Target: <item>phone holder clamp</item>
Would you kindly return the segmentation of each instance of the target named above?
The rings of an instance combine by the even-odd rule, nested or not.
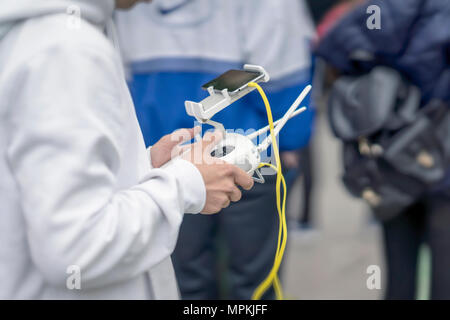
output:
[[[254,90],[256,88],[247,86],[233,93],[228,92],[228,89],[224,89],[220,91],[214,90],[213,86],[207,88],[209,95],[208,97],[199,102],[185,101],[185,108],[188,115],[192,116],[201,123],[206,123],[211,125],[221,132],[225,133],[225,129],[222,124],[211,120],[213,116],[228,106]],[[270,80],[270,76],[263,67],[249,64],[245,64],[243,70],[257,72],[263,74],[262,78],[255,82],[267,82]]]

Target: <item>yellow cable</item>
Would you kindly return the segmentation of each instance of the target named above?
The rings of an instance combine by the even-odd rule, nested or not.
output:
[[[276,166],[268,163],[261,163],[259,167],[267,166],[272,168],[277,172],[276,189],[276,199],[278,215],[280,221],[277,248],[273,266],[267,277],[263,281],[255,290],[252,297],[253,300],[259,300],[268,289],[273,285],[277,299],[282,300],[283,296],[281,285],[278,276],[278,271],[280,267],[286,247],[287,237],[287,229],[285,209],[286,205],[286,198],[287,190],[285,180],[282,173],[279,151],[274,132],[274,122],[269,102],[262,88],[257,83],[249,83],[248,87],[253,87],[257,89],[265,105],[267,114],[272,142],[272,148],[276,163]],[[281,202],[281,183],[283,186],[283,199]]]
[[[281,208],[282,209],[278,211],[280,223],[278,239],[277,250],[275,255],[275,259],[274,264],[269,274],[266,278],[257,288],[254,293],[252,297],[253,300],[259,300],[262,296],[270,287],[273,284],[275,291],[276,296],[278,300],[283,300],[283,294],[281,289],[281,285],[278,278],[277,273],[281,264],[285,249],[287,240],[287,230],[285,210],[286,204],[286,185],[284,177],[281,174],[281,180],[283,184],[283,203]],[[266,163],[262,163],[259,167],[268,166],[275,170],[277,168],[271,164]],[[278,187],[277,192],[277,208],[280,201],[280,190]]]

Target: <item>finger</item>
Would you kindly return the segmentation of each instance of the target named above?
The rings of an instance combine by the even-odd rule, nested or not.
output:
[[[239,185],[246,190],[250,190],[253,186],[254,182],[251,176],[241,169],[236,166],[233,166],[233,170],[234,180],[237,185]]]
[[[222,204],[222,208],[227,208],[230,204],[231,202],[229,198],[227,198]]]
[[[188,139],[186,140],[181,141],[181,143],[188,142],[186,141],[191,141],[192,139],[196,139],[196,137],[200,136],[201,138],[200,134],[202,129],[201,126],[196,126],[188,130],[190,135]]]
[[[171,154],[171,159],[182,156],[187,155],[187,154],[190,150],[192,148],[192,144],[188,144],[190,145],[181,145],[173,147]]]
[[[195,127],[193,128],[188,128],[190,129],[185,128],[179,129],[173,132],[170,136],[170,140],[174,146],[175,145],[176,145],[184,143],[193,139],[195,135],[199,132],[200,128],[201,127]]]
[[[183,154],[188,151],[193,147],[193,144],[190,144],[186,145],[178,146],[178,151],[177,149],[178,154]]]
[[[201,212],[203,214],[207,215],[211,215],[219,212],[223,208],[217,207],[219,206],[215,207],[208,205],[206,205]]]
[[[236,187],[233,187],[233,189],[231,193],[229,193],[229,197],[232,202],[236,202],[240,200],[242,196],[242,192]]]

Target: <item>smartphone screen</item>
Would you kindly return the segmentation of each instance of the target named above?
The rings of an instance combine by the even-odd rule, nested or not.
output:
[[[212,86],[216,90],[220,91],[224,89],[228,89],[228,92],[234,92],[245,87],[249,83],[256,80],[260,79],[263,75],[262,73],[248,71],[238,70],[229,70],[218,77],[207,83],[202,86],[203,89],[207,89],[207,88]]]

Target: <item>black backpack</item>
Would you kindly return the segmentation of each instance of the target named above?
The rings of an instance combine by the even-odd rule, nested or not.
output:
[[[343,153],[344,173],[342,178],[346,187],[354,196],[362,198],[368,202],[379,219],[387,220],[393,217],[415,202],[428,191],[443,181],[450,168],[450,106],[441,101],[434,101],[421,108],[421,91],[405,79],[395,70],[385,67],[376,67],[369,73],[359,77],[349,76],[342,76],[335,81],[330,93],[328,110],[330,124],[335,135],[343,141]]]

